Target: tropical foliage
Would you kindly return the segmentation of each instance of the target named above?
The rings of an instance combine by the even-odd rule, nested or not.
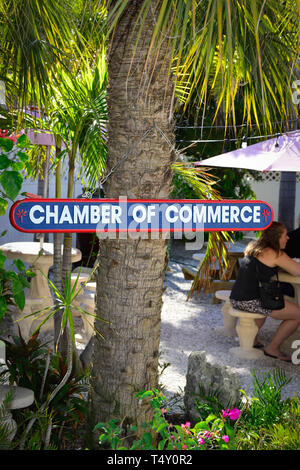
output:
[[[87,393],[87,373],[68,371],[67,365],[59,353],[54,353],[47,344],[41,342],[37,332],[25,342],[21,335],[13,337],[13,341],[5,341],[6,347],[6,361],[7,369],[2,371],[0,375],[2,382],[5,377],[7,382],[22,387],[28,388],[34,392],[35,400],[31,407],[20,411],[17,416],[18,430],[14,442],[9,444],[11,448],[37,450],[64,449],[76,436],[78,429],[82,423],[86,414],[87,406],[83,393]]]
[[[29,144],[28,140],[25,135],[17,137],[8,135],[8,130],[1,131],[0,136],[0,147],[2,152],[0,156],[0,216],[5,214],[9,201],[14,201],[21,191],[23,180],[22,169],[27,168],[30,172],[30,167],[28,161],[28,156],[25,151]],[[0,321],[12,306],[23,310],[25,305],[25,288],[29,287],[29,279],[35,275],[29,269],[26,269],[24,263],[19,259],[14,259],[10,266],[4,266],[7,260],[5,255],[0,251]],[[7,231],[3,231],[0,236],[4,236]]]
[[[254,393],[250,398],[242,389],[240,399],[236,404],[227,405],[219,401],[218,393],[206,393],[202,391],[201,395],[195,397],[195,408],[199,414],[199,418],[179,424],[172,423],[169,413],[166,398],[161,391],[156,390],[140,392],[136,395],[136,399],[149,401],[154,410],[154,417],[152,421],[143,425],[143,429],[139,430],[132,425],[126,434],[118,420],[112,420],[107,423],[98,423],[94,429],[99,433],[99,443],[102,448],[117,450],[129,449],[134,450],[140,449],[176,450],[298,450],[300,443],[299,435],[300,421],[300,403],[298,397],[282,399],[282,392],[284,388],[290,381],[281,369],[276,369],[273,374],[267,373],[258,379],[256,372],[252,370]],[[135,439],[135,435],[140,435],[140,439]],[[199,389],[205,390],[200,384]]]

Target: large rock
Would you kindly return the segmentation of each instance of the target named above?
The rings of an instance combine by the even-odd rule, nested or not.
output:
[[[220,402],[227,408],[238,402],[241,396],[240,389],[242,388],[237,374],[228,366],[221,365],[216,362],[212,356],[208,355],[205,351],[191,353],[189,357],[184,400],[186,414],[187,418],[193,421],[199,420],[199,415],[194,406],[196,400],[201,401],[200,393],[204,391],[205,395],[210,396],[215,394]]]

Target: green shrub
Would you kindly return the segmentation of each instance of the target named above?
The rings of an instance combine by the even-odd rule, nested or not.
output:
[[[67,381],[49,403],[49,397],[60,383],[66,374],[67,366],[59,353],[54,353],[38,340],[38,331],[26,343],[21,335],[13,337],[13,343],[5,340],[6,348],[6,363],[8,371],[2,371],[0,375],[5,375],[10,384],[14,383],[18,386],[29,388],[34,392],[35,402],[28,408],[15,411],[15,419],[18,425],[15,447],[22,440],[25,449],[63,448],[75,440],[79,428],[84,421],[87,411],[87,402],[83,394],[87,392],[87,371],[77,374],[73,372]],[[34,420],[34,424],[29,431],[26,429],[30,420]],[[47,402],[46,408],[41,406]]]
[[[260,379],[252,370],[254,394],[251,398],[241,389],[241,399],[231,408],[221,403],[219,399],[219,394],[217,390],[205,393],[204,388],[200,386],[200,394],[194,405],[199,414],[199,421],[192,424],[188,422],[180,425],[174,425],[167,420],[166,400],[163,394],[157,390],[140,392],[137,396],[138,400],[149,400],[154,412],[153,420],[138,428],[134,426],[124,427],[119,420],[114,419],[106,423],[100,423],[95,426],[95,430],[100,431],[99,442],[102,447],[118,450],[124,449],[135,450],[147,449],[170,450],[214,450],[218,449],[227,450],[295,450],[300,448],[300,402],[298,397],[290,398],[283,400],[281,394],[282,390],[290,381],[283,372],[278,369],[271,374],[267,373]]]
[[[98,423],[94,429],[100,431],[99,442],[101,446],[109,447],[114,450],[151,450],[155,449],[162,450],[195,450],[218,449],[227,450],[230,446],[230,440],[233,439],[233,429],[230,421],[237,419],[238,416],[230,416],[224,413],[219,416],[211,414],[203,421],[197,422],[194,427],[188,422],[178,425],[174,425],[168,422],[166,418],[166,414],[168,410],[164,408],[165,398],[162,393],[155,389],[152,391],[144,391],[137,394],[136,398],[140,400],[146,400],[150,399],[150,403],[154,411],[154,416],[151,422],[143,424],[142,429],[132,426],[128,428],[123,428],[121,422],[115,419],[111,420],[107,423]]]

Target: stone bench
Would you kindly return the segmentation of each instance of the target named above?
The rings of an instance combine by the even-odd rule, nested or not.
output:
[[[228,313],[234,317],[239,319],[239,322],[236,328],[239,340],[240,346],[232,348],[229,351],[236,356],[240,358],[247,359],[254,359],[259,358],[263,356],[263,351],[258,349],[253,348],[255,338],[259,329],[254,321],[257,319],[262,319],[266,317],[261,314],[238,310],[239,309],[234,309],[230,304],[228,311]]]
[[[225,302],[222,308],[222,312],[224,324],[224,327],[221,328],[216,330],[217,333],[222,335],[225,336],[231,336],[235,337],[237,335],[236,328],[237,318],[229,314],[229,308],[231,307],[230,300],[230,296],[231,290],[219,290],[215,292],[215,295],[217,299],[225,301]]]

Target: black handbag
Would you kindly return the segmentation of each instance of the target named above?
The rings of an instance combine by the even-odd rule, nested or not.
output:
[[[263,281],[260,280],[257,265],[256,267],[257,275],[259,286],[260,298],[262,306],[265,308],[273,310],[279,310],[284,308],[284,297],[278,277],[278,273],[276,271],[277,280]]]

